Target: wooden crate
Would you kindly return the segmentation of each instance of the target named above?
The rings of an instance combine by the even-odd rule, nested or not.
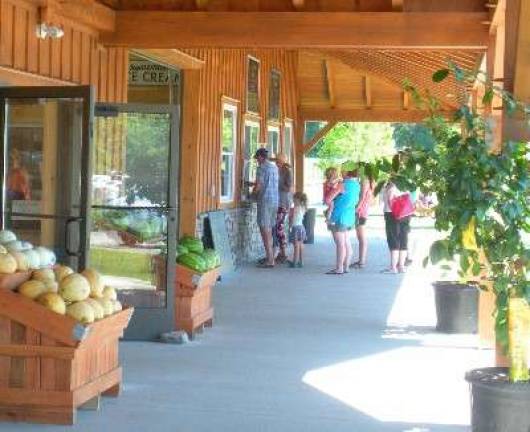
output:
[[[201,274],[181,265],[176,264],[175,293],[175,328],[186,331],[192,340],[196,333],[201,331],[203,327],[211,327],[213,324],[214,310],[212,302],[212,290],[219,277],[219,270],[215,269]]]
[[[0,289],[0,420],[61,424],[75,424],[77,407],[98,407],[100,395],[118,396],[123,375],[118,358],[118,342],[132,315],[133,309],[127,308],[120,312],[87,326],[82,325],[70,317],[57,314],[28,299],[8,290]]]

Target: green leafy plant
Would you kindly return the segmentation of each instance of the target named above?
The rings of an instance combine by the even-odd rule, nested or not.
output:
[[[516,360],[521,351],[514,341],[510,328],[525,328],[525,316],[510,313],[510,305],[513,300],[530,301],[530,250],[525,238],[530,231],[530,208],[528,199],[529,175],[529,148],[526,142],[506,141],[498,151],[493,151],[488,140],[491,131],[484,117],[464,103],[452,118],[447,118],[440,109],[440,103],[427,93],[421,93],[410,82],[403,85],[418,105],[430,113],[424,124],[429,130],[403,148],[400,155],[400,168],[395,177],[399,187],[410,190],[418,188],[425,192],[436,192],[439,203],[435,210],[435,227],[447,235],[433,244],[428,259],[434,264],[457,258],[461,277],[475,277],[484,289],[492,289],[496,297],[495,327],[497,340],[511,360],[510,377],[511,381],[528,381],[529,377],[526,361]],[[502,99],[507,111],[529,113],[528,108],[501,89],[497,89],[479,73],[467,73],[451,63],[448,68],[433,73],[433,81],[440,82],[451,75],[464,84],[482,80],[488,87],[482,102],[490,103],[495,96]],[[462,127],[455,128],[455,122]]]

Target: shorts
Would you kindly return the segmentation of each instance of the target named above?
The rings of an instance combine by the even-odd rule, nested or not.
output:
[[[260,228],[264,228],[271,229],[276,225],[278,207],[276,205],[262,204],[258,203],[257,208],[257,223]]]
[[[294,241],[304,242],[307,238],[305,227],[302,225],[296,225],[298,226],[293,226],[290,231],[289,240],[292,243],[296,242]]]
[[[332,233],[339,232],[346,232],[351,230],[352,228],[351,226],[347,226],[342,224],[329,224],[328,227],[329,231],[334,232]]]
[[[367,219],[366,217],[361,217],[357,216],[356,221],[356,227],[362,226],[366,225]]]
[[[408,217],[398,220],[394,218],[391,212],[385,212],[384,216],[385,218],[385,224],[387,240],[388,246],[391,251],[396,250],[408,250],[408,236],[410,229],[409,223],[410,221],[410,217]]]

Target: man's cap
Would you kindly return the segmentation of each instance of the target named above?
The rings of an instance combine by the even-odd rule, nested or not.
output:
[[[262,147],[258,149],[257,150],[255,153],[254,158],[262,157],[267,158],[269,153],[267,149],[263,147]]]

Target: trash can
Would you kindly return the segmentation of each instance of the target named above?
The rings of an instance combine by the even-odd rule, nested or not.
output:
[[[306,239],[305,244],[314,244],[314,232],[315,228],[316,210],[315,208],[309,208],[306,212],[304,216],[303,222],[306,232]]]

